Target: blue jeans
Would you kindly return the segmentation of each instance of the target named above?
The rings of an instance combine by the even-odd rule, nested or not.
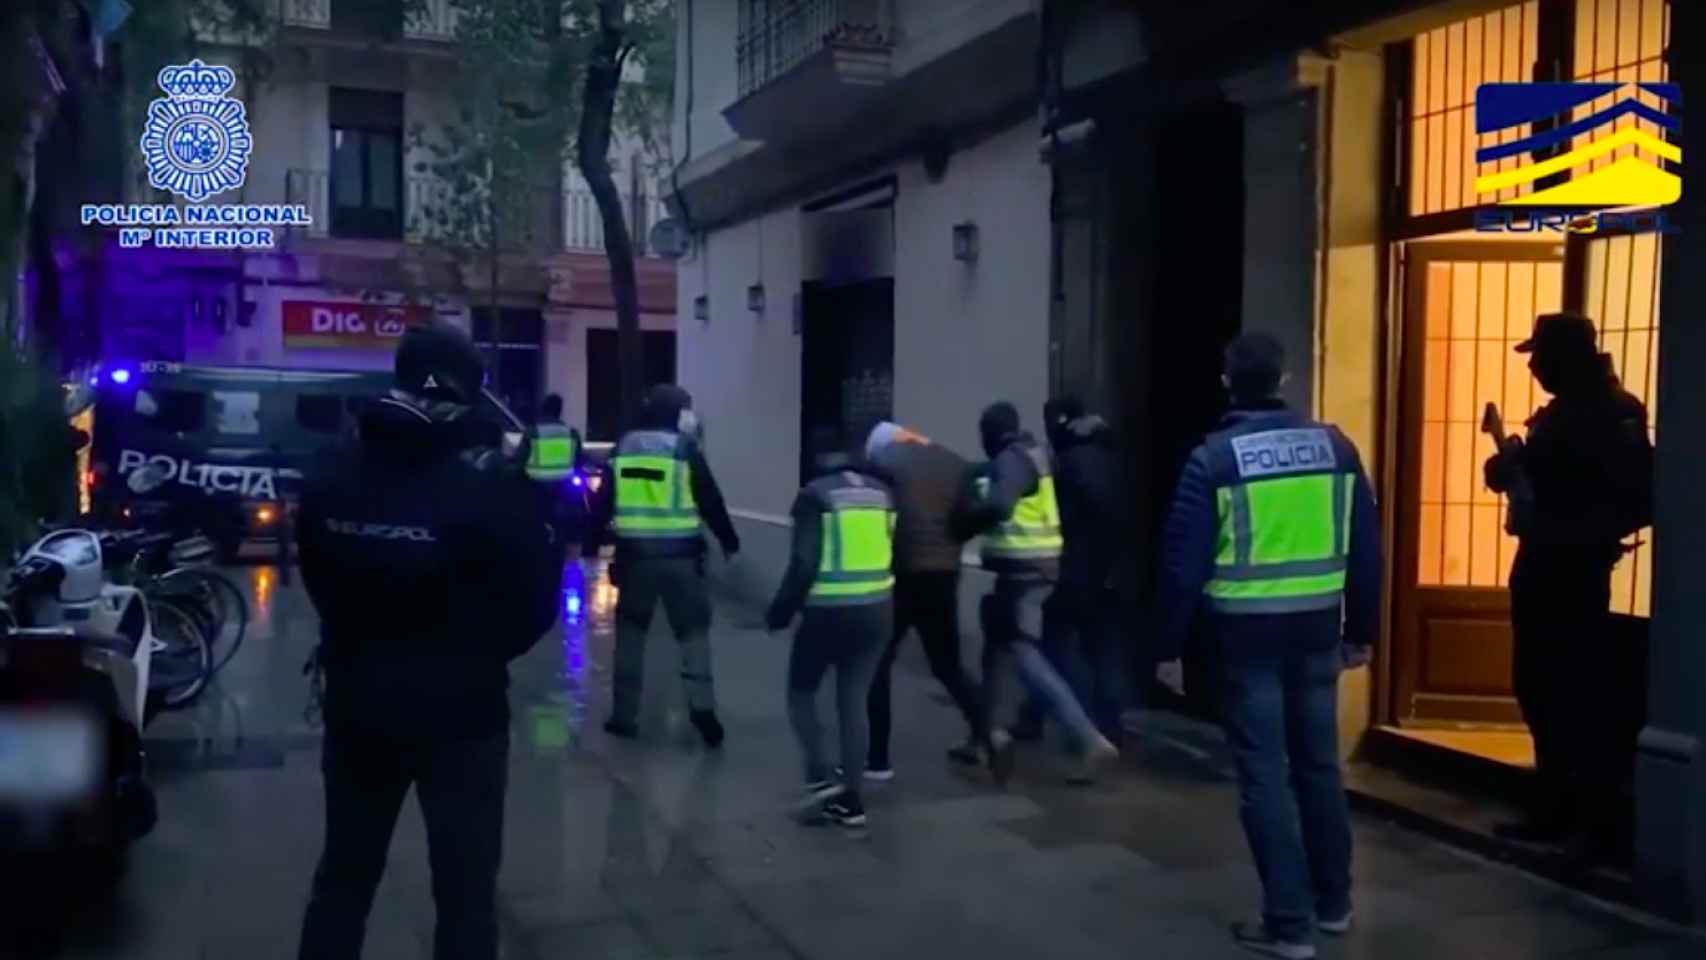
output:
[[[1082,746],[1088,746],[1099,732],[1070,686],[1037,646],[1043,637],[1044,604],[1053,586],[1045,581],[1018,581],[1002,579],[983,601],[983,621],[986,634],[983,657],[984,700],[992,728],[1010,728],[1018,709],[1004,709],[1005,678],[1011,662],[1028,693]]]
[[[1218,618],[1228,678],[1224,721],[1235,758],[1240,792],[1240,815],[1264,890],[1263,918],[1269,934],[1288,941],[1310,942],[1315,918],[1338,919],[1350,909],[1351,832],[1338,755],[1337,682],[1342,666],[1339,611]]]
[[[1062,585],[1058,586],[1045,604],[1045,626],[1040,649],[1059,673],[1065,677],[1080,702],[1089,710],[1098,729],[1112,742],[1119,743],[1123,735],[1122,713],[1129,698],[1129,670],[1120,627],[1118,597],[1112,591]],[[1033,695],[1023,702],[1018,724],[1040,732],[1043,706]]]

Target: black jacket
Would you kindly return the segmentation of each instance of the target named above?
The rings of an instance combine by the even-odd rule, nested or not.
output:
[[[525,476],[516,470],[476,468],[463,425],[438,422],[405,402],[386,399],[363,412],[357,445],[331,452],[308,471],[297,524],[301,576],[321,619],[321,661],[326,670],[325,716],[329,728],[351,730],[403,743],[495,735],[507,727],[507,662],[528,650],[555,623],[562,564]]]
[[[1529,478],[1534,494],[1533,515],[1521,538],[1524,545],[1603,548],[1615,556],[1617,542],[1652,523],[1654,452],[1649,439],[1646,407],[1607,373],[1604,380],[1555,397],[1529,418],[1527,439],[1514,458]],[[1499,493],[1506,489],[1496,465],[1508,455],[1497,455],[1488,462],[1487,485]]]
[[[896,499],[897,517],[894,543],[896,571],[903,573],[959,571],[963,541],[955,536],[951,521],[967,481],[970,465],[953,451],[934,443],[896,442],[880,450],[870,464],[871,472],[888,483]]]
[[[816,578],[821,564],[823,543],[822,517],[828,506],[809,483],[799,491],[791,509],[792,537],[789,564],[767,612],[766,624],[770,629],[779,630],[786,626],[801,609]],[[856,467],[847,455],[837,454],[818,458],[814,464],[813,480],[843,471],[859,474],[872,486],[888,490],[887,485],[880,476]]]
[[[690,437],[684,437],[691,488],[701,520],[718,541],[725,553],[739,552],[740,541],[715,478],[698,444]],[[615,537],[617,562],[651,556],[701,556],[706,547],[701,537],[677,539],[625,540]],[[616,479],[612,462],[604,465],[599,495],[592,502],[591,529],[596,532],[595,541],[601,543],[612,542],[613,534],[610,525],[614,515]],[[639,429],[678,432],[681,406],[652,402],[642,410]]]
[[[1051,432],[1057,498],[1065,544],[1059,567],[1061,584],[1094,590],[1110,586],[1131,532],[1127,526],[1124,498],[1119,494],[1112,431],[1100,417],[1085,415]]]

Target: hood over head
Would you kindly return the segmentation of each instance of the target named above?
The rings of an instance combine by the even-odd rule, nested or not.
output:
[[[648,389],[640,415],[640,424],[643,429],[677,431],[681,430],[681,412],[692,407],[692,396],[684,389],[673,384],[657,384]]]
[[[1011,402],[1000,401],[987,406],[980,417],[979,428],[982,445],[986,455],[992,459],[1011,442],[1018,437],[1020,429],[1020,419],[1017,409]]]

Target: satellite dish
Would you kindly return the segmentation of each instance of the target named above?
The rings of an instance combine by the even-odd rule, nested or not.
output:
[[[648,245],[658,255],[668,259],[679,259],[692,249],[692,239],[682,222],[674,218],[665,218],[654,224],[649,232]]]

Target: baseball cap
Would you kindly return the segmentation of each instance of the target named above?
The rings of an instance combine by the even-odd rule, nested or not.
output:
[[[472,404],[478,398],[484,382],[484,368],[479,352],[467,335],[458,328],[440,321],[410,326],[400,341],[395,358],[394,372],[397,388],[430,399]]]
[[[1557,351],[1583,353],[1597,353],[1598,341],[1596,329],[1591,319],[1581,314],[1568,312],[1538,315],[1531,336],[1514,347],[1515,352],[1528,353],[1544,350],[1549,353]]]

